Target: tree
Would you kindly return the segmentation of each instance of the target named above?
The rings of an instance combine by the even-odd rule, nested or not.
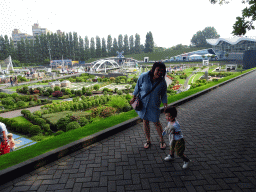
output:
[[[22,37],[21,41],[18,41],[17,44],[17,50],[18,60],[22,63],[26,62],[25,61],[25,44],[23,39]],[[38,47],[37,45],[36,48]]]
[[[123,36],[120,34],[118,37],[118,50],[120,53],[123,49]]]
[[[116,38],[114,38],[113,43],[112,54],[113,56],[116,55],[117,50],[118,52],[118,47]]]
[[[79,54],[79,48],[78,37],[76,32],[73,32],[73,47],[74,51],[73,56],[73,60],[78,60]]]
[[[134,52],[134,39],[132,34],[129,38],[129,39],[130,53],[133,54]]]
[[[218,35],[216,29],[213,27],[207,27],[201,31],[199,31],[195,34],[193,36],[191,40],[191,43],[196,46],[199,47],[206,47],[210,45],[206,42],[206,39],[215,39],[220,37],[219,33]]]
[[[87,36],[85,36],[85,49],[84,47],[85,51],[85,60],[87,60],[91,58],[90,53],[89,44],[89,40]]]
[[[124,45],[123,50],[125,54],[129,54],[129,46],[127,33],[124,37]]]
[[[136,33],[135,36],[135,53],[141,53],[140,46],[140,35]]]
[[[107,56],[106,43],[105,38],[102,38],[102,56],[105,57]]]
[[[101,57],[102,50],[101,46],[101,42],[99,36],[96,36],[96,57],[99,58]]]
[[[151,52],[153,52],[154,48],[154,45],[153,36],[151,32],[151,31],[147,33],[146,38],[145,44],[145,48],[144,52],[146,53]]]
[[[108,35],[107,40],[107,48],[108,56],[109,56],[113,55],[110,53],[112,53],[111,48],[112,50],[112,39],[111,35]]]
[[[79,37],[79,59],[80,61],[84,61],[85,59],[84,44],[84,42],[82,38],[81,37],[80,35]]]
[[[10,48],[10,44],[9,39],[7,35],[4,36],[3,51],[3,56],[5,60],[9,55],[10,54],[10,50],[9,50]]]
[[[90,52],[91,58],[95,58],[96,54],[95,53],[95,44],[94,39],[92,36],[90,43]]]
[[[238,16],[237,18],[236,16],[236,21],[233,26],[233,29],[232,34],[237,35],[245,35],[247,31],[252,30],[256,29],[255,28],[252,22],[256,20],[256,1],[254,0],[242,0],[242,3],[247,4],[250,6],[242,10],[242,17]],[[220,4],[226,3],[227,4],[230,2],[227,0],[211,0],[209,1],[213,4],[219,3]]]

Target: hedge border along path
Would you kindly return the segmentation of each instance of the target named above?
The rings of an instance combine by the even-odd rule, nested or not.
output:
[[[104,139],[128,128],[141,122],[142,120],[139,118],[134,110],[128,112],[107,118],[104,120],[76,130],[72,131],[72,135],[78,138],[69,137],[71,132],[67,132],[58,136],[53,139],[48,139],[24,149],[21,149],[15,153],[21,152],[20,154],[10,153],[0,157],[0,168],[5,170],[0,170],[0,185],[14,179],[20,176],[30,172],[49,163],[57,160],[69,154],[81,149],[89,146]],[[225,78],[223,78],[221,82],[212,82],[205,86],[199,87],[179,94],[168,98],[169,105],[173,105],[178,106],[208,92],[256,70],[256,68],[246,70],[246,73],[240,75],[236,74]],[[94,126],[101,127],[103,130],[93,134],[94,129],[90,129],[91,135],[83,138],[83,131],[86,127],[87,129]],[[30,159],[20,160],[18,163],[14,156],[18,156],[16,155],[32,158]],[[111,120],[115,125],[111,127],[106,127]],[[37,150],[44,154],[33,153],[32,155],[31,153]],[[10,163],[17,162],[18,164],[11,166]],[[165,108],[161,107],[161,112],[163,112]],[[56,142],[59,146],[55,149],[54,146],[56,147]],[[81,137],[77,137],[78,134]],[[63,139],[66,139],[64,143]]]

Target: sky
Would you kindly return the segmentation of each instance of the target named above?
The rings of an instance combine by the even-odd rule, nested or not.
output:
[[[190,45],[192,37],[197,31],[202,30],[206,27],[214,27],[221,38],[228,38],[232,37],[232,28],[237,16],[242,16],[242,9],[247,6],[241,3],[241,0],[234,0],[230,3],[226,5],[212,4],[207,0],[158,0],[156,1],[142,0],[68,0],[0,0],[0,35],[8,35],[10,38],[14,28],[19,29],[22,33],[26,33],[32,36],[32,25],[38,22],[40,27],[46,28],[55,33],[58,29],[64,32],[75,32],[83,38],[86,36],[90,39],[97,36],[107,39],[107,36],[110,35],[117,40],[119,35],[135,36],[136,33],[140,34],[141,44],[145,44],[145,40],[146,34],[150,31],[152,32],[154,41],[156,46],[168,48],[179,44]],[[248,31],[246,35],[248,37],[256,36],[256,30]]]

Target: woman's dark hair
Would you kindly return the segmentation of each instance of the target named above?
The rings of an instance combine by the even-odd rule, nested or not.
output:
[[[170,113],[170,117],[171,116],[174,118],[178,117],[177,116],[177,111],[176,107],[172,106],[170,107],[168,107],[165,111],[165,113]]]
[[[164,63],[162,62],[155,62],[153,65],[152,70],[151,68],[150,75],[153,76],[154,76],[154,72],[157,67],[159,67],[159,68],[164,70],[162,76],[163,77],[165,77],[166,71],[166,67]]]

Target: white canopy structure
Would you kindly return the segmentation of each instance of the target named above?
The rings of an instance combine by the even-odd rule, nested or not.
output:
[[[119,64],[115,61],[113,60],[100,60],[96,62],[92,67],[93,70],[96,71],[105,71],[106,73],[106,70],[111,69],[120,68]]]

